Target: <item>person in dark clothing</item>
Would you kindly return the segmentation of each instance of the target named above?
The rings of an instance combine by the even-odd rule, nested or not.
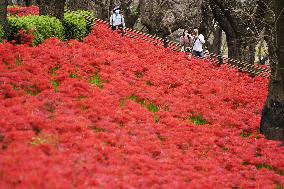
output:
[[[26,7],[31,6],[31,0],[24,0]]]

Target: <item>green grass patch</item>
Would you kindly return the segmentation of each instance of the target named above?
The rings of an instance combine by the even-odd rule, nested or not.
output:
[[[82,95],[81,94],[78,98],[79,102],[80,101],[87,98],[86,96]]]
[[[137,78],[141,78],[145,75],[144,74],[143,72],[137,72],[139,71],[135,72],[136,79]]]
[[[264,168],[268,170],[273,170],[273,167],[271,165],[263,164],[257,164],[256,167],[258,170]]]
[[[126,99],[121,99],[119,102],[119,107],[121,108],[125,107]]]
[[[158,105],[157,107],[154,103],[150,102],[147,101],[143,99],[139,99],[136,95],[133,94],[126,99],[128,99],[133,101],[141,105],[147,109],[149,111],[153,113],[155,113],[159,111]]]
[[[153,103],[152,102],[148,102],[148,101],[144,99],[140,99],[134,94],[131,95],[127,98],[126,99],[122,99],[119,101],[119,105],[122,109],[124,107],[127,100],[130,100],[135,102],[139,104],[145,108],[150,112],[155,113],[159,111],[159,107]],[[160,119],[159,116],[158,116],[154,114],[153,116],[154,122],[154,123],[158,123]]]
[[[41,92],[36,86],[32,85],[30,86],[28,86],[24,87],[24,89],[25,93],[31,95],[31,96],[35,96],[39,94]],[[17,89],[16,87],[15,90]]]
[[[107,130],[106,129],[95,126],[91,126],[90,128],[96,133],[106,132]]]
[[[242,165],[246,166],[249,165],[254,165],[257,169],[258,170],[262,169],[266,169],[275,173],[276,174],[281,175],[279,176],[284,176],[284,170],[280,170],[270,165],[266,164],[257,164],[255,165],[249,162],[245,161],[241,163],[243,164]]]
[[[158,123],[160,120],[159,116],[155,115],[153,116],[154,120],[154,123]]]
[[[128,99],[133,101],[137,102],[138,97],[136,95],[132,94],[132,95],[128,97]]]
[[[203,125],[208,123],[208,121],[203,118],[201,118],[203,117],[199,115],[197,116],[193,116],[188,119],[195,125],[198,126]]]
[[[250,137],[252,134],[247,132],[241,132],[240,134],[241,138],[245,139]]]
[[[275,187],[275,189],[284,189],[278,182]]]
[[[241,165],[245,166],[250,165],[250,163],[246,161],[245,161],[241,163],[243,164]]]
[[[43,144],[46,144],[47,142],[47,140],[43,138],[37,137],[33,137],[31,142],[30,143],[30,144],[35,146]]]
[[[157,107],[155,104],[151,103],[150,102],[147,106],[148,111],[155,113],[159,111],[158,105]]]
[[[52,76],[56,76],[56,71],[59,70],[60,66],[58,65],[57,65],[54,67],[49,69],[48,73]]]
[[[69,73],[69,78],[78,78],[78,76],[77,75],[73,73]]]
[[[19,90],[19,86],[18,88],[17,85],[12,83],[11,85],[12,85],[13,90],[19,91],[17,90]]]
[[[44,144],[57,145],[58,143],[58,138],[54,136],[46,134],[42,134],[39,136],[33,137],[30,142],[31,145],[36,146]]]
[[[98,87],[102,89],[103,87],[103,82],[100,76],[96,73],[97,74],[95,74],[89,79],[89,83]]]
[[[20,55],[17,55],[15,60],[15,64],[18,66],[22,65],[22,61],[20,57]]]
[[[258,170],[260,169],[264,169],[263,168],[268,170],[271,171],[272,171],[279,175],[284,176],[284,171],[282,170],[280,170],[270,165],[266,164],[259,164],[255,165]]]
[[[55,92],[59,92],[59,88],[58,90],[59,86],[59,82],[54,80],[50,82],[52,83],[51,84]]]

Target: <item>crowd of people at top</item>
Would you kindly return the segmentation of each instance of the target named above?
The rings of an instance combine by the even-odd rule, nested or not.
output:
[[[180,38],[180,44],[182,47],[181,51],[186,52],[191,52],[193,56],[200,57],[198,58],[202,58],[204,57],[203,50],[203,45],[205,44],[205,40],[203,35],[200,33],[199,32],[198,28],[194,28],[193,31],[193,33],[191,35],[186,29],[184,30],[182,35]],[[116,6],[113,10],[113,12],[111,16],[110,17],[110,26],[113,31],[118,30],[120,30],[123,36],[124,34],[125,22],[124,17],[119,6]]]

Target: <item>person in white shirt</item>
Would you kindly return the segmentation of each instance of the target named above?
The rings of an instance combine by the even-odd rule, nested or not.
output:
[[[113,30],[115,30],[120,29],[123,33],[123,31],[125,27],[125,23],[123,15],[121,13],[120,7],[116,7],[113,9],[113,13],[110,18],[110,25],[112,29]]]
[[[198,28],[194,28],[193,33],[194,38],[193,41],[194,41],[193,43],[192,54],[197,57],[203,58],[203,45],[205,42],[204,36],[201,34],[199,34]]]

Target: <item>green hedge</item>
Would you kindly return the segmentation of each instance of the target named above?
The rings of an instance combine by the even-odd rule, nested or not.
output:
[[[9,20],[9,24],[12,36],[17,36],[19,30],[23,29],[24,31],[32,30],[35,38],[33,41],[33,45],[37,45],[43,42],[46,38],[56,37],[60,39],[64,39],[64,30],[62,25],[60,21],[54,17],[44,16],[39,16],[29,15],[31,16],[19,17],[10,17]]]
[[[87,34],[90,33],[94,22],[95,22],[95,15],[92,13],[93,12],[80,10],[75,12],[80,15],[81,15],[85,18],[87,25]]]
[[[87,25],[84,17],[78,14],[70,13],[65,13],[64,16],[63,25],[65,33],[65,38],[68,39],[76,39],[81,40],[86,36],[87,30]]]
[[[90,33],[92,24],[94,20],[95,17],[94,16],[91,12],[87,11],[83,11],[82,10],[78,11],[67,12],[64,14],[63,27],[64,25],[65,37],[67,39],[75,39],[82,40],[86,35]]]
[[[8,20],[11,32],[12,39],[17,40],[19,30],[24,30],[28,33],[32,29],[34,38],[33,45],[37,45],[41,43],[48,38],[55,37],[61,40],[66,39],[76,39],[81,40],[90,33],[92,25],[95,19],[93,13],[86,11],[78,10],[80,11],[74,11],[65,13],[62,23],[57,19],[53,17],[45,16],[41,16],[31,15],[23,17],[19,17],[11,16]],[[4,35],[3,29],[0,28],[0,40],[2,35]]]

